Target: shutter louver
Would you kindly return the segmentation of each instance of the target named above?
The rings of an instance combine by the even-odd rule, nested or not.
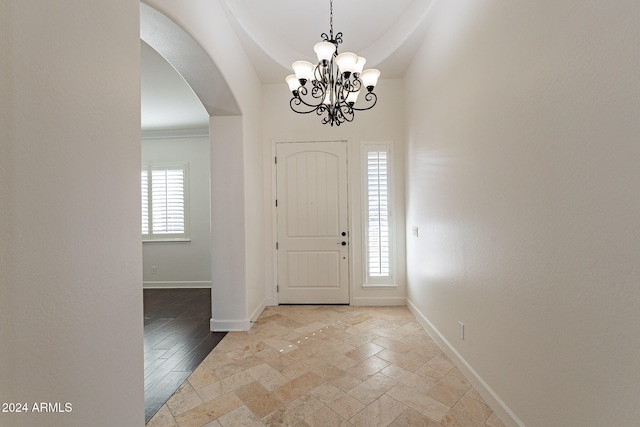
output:
[[[367,223],[368,261],[367,270],[370,277],[386,277],[390,275],[390,248],[388,192],[388,157],[387,152],[381,151],[368,152],[367,163],[367,196],[368,218]]]
[[[187,238],[187,229],[186,166],[151,166],[142,171],[142,234],[146,240],[174,240]]]
[[[152,214],[153,234],[165,234],[184,233],[184,197],[183,193],[184,185],[184,175],[182,169],[152,169]]]
[[[141,171],[141,194],[142,216],[142,235],[149,235],[149,197],[148,190],[149,192],[148,175],[148,171],[145,169]]]

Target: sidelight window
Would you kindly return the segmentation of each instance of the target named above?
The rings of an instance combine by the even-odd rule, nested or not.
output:
[[[364,154],[365,158],[365,180],[364,209],[366,264],[366,285],[390,285],[392,273],[392,234],[391,211],[391,153],[389,144],[365,144]]]

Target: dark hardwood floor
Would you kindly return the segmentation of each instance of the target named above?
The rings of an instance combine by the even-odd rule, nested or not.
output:
[[[220,341],[226,333],[210,332],[211,304],[211,289],[145,289],[143,293],[144,297],[144,352],[145,402],[145,423],[149,420]]]

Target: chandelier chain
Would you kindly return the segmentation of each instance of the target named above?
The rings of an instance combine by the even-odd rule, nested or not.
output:
[[[333,2],[334,1],[330,0],[330,36],[332,40],[334,39],[333,26]]]

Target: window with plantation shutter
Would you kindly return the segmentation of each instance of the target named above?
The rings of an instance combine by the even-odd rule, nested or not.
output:
[[[188,201],[187,194],[188,182],[187,165],[169,166],[161,166],[152,165],[143,167],[141,174],[142,226],[143,241],[153,241],[188,240]]]
[[[391,216],[390,208],[391,204],[390,183],[390,150],[389,145],[365,145],[365,192],[364,196],[365,208],[365,239],[366,261],[366,283],[370,285],[390,285],[392,273]]]

